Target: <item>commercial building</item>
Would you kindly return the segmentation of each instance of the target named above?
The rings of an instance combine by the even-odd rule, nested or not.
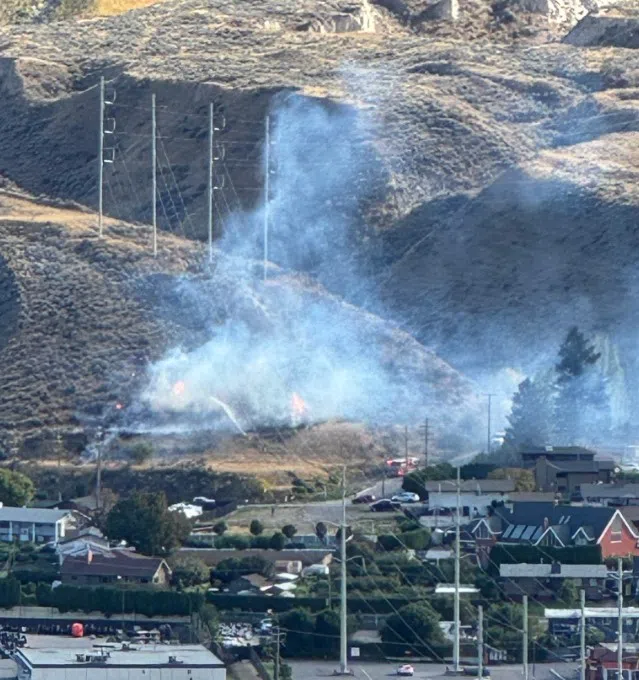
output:
[[[144,644],[140,645],[110,644],[87,646],[85,639],[80,639],[77,644],[60,645],[48,647],[28,646],[17,650],[14,659],[18,667],[18,680],[84,680],[88,677],[94,680],[226,680],[225,666],[217,657],[201,645]]]
[[[19,541],[39,543],[46,543],[51,542],[56,544],[65,536],[67,531],[75,526],[75,520],[71,512],[67,510],[15,507],[7,507],[0,504],[0,541],[9,542]]]

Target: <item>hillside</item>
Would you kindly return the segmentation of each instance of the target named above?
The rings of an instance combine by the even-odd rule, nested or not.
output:
[[[158,259],[151,257],[148,229],[108,219],[105,240],[96,238],[95,217],[75,208],[40,204],[10,192],[0,194],[0,226],[3,333],[0,349],[0,447],[5,453],[29,457],[55,452],[57,435],[67,451],[81,453],[99,424],[116,435],[152,437],[159,453],[211,452],[219,469],[236,470],[269,452],[278,457],[288,448],[281,433],[264,450],[264,427],[287,431],[303,423],[340,418],[391,423],[408,417],[414,423],[423,412],[436,413],[444,431],[465,431],[469,436],[478,419],[480,404],[471,384],[431,352],[380,319],[343,303],[318,287],[274,272],[264,285],[250,263],[219,255],[212,270],[202,269],[202,247],[172,235],[160,237]],[[300,446],[318,453],[306,458],[328,461],[338,451],[342,428],[335,424],[329,452],[321,442],[330,428],[307,434],[292,432],[291,455],[285,469],[296,469]],[[307,403],[295,413],[290,400],[296,391]],[[348,445],[357,449],[360,435],[355,432]],[[329,317],[338,329],[323,323]],[[360,456],[371,446],[362,444]]]
[[[484,386],[504,367],[527,371],[550,359],[565,328],[574,322],[612,343],[620,353],[622,389],[629,395],[639,382],[633,347],[636,198],[634,161],[639,54],[608,35],[590,50],[565,37],[587,10],[584,3],[558,0],[553,3],[472,1],[461,5],[457,22],[433,20],[432,3],[328,0],[268,3],[260,1],[170,0],[110,18],[0,27],[0,173],[30,193],[97,206],[96,160],[99,76],[107,76],[109,148],[115,148],[115,162],[105,169],[105,209],[133,234],[150,221],[150,94],[157,93],[160,169],[158,219],[162,230],[195,239],[206,238],[207,109],[213,101],[216,119],[215,227],[222,250],[244,260],[259,257],[261,249],[265,116],[271,116],[270,257],[285,272],[304,271],[308,283],[347,300],[358,319],[390,318]],[[175,317],[152,328],[165,349],[180,341]],[[138,330],[117,322],[111,332],[132,345]],[[301,280],[283,275],[287,295]],[[116,343],[106,359],[109,364],[121,346]]]

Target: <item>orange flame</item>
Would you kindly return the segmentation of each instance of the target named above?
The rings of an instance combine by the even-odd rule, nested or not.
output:
[[[185,392],[186,388],[186,386],[185,382],[180,380],[174,384],[172,390],[174,395],[180,397],[178,396],[182,396]]]
[[[298,393],[294,392],[291,398],[291,408],[292,414],[294,418],[299,419],[306,415],[308,408],[306,404],[302,398]]]

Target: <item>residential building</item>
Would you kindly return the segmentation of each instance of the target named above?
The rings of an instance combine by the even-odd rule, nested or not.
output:
[[[621,507],[626,506],[639,506],[639,484],[632,484],[582,484],[580,490],[584,502]]]
[[[71,531],[67,532],[67,536],[59,541],[57,547],[57,551],[62,560],[67,556],[76,556],[87,555],[89,551],[95,553],[101,553],[110,552],[112,548],[107,538],[105,538],[100,530],[95,527],[89,527],[85,529]]]
[[[601,545],[602,558],[632,555],[639,555],[639,534],[635,528],[617,508],[609,507],[562,505],[554,503],[515,503],[512,508],[495,508],[488,517],[477,519],[464,527],[461,537],[466,546],[475,549],[482,564],[486,564],[490,550],[495,543],[510,544],[523,544],[560,547],[570,546]]]
[[[464,517],[470,517],[485,516],[492,505],[507,500],[509,493],[515,490],[515,482],[509,478],[505,480],[463,480],[460,484],[459,502],[461,513]],[[430,510],[442,508],[457,508],[457,480],[443,480],[445,481],[425,482],[424,488],[428,495],[427,503]]]
[[[523,449],[520,453],[522,462],[524,468],[534,468],[538,460],[544,458],[553,463],[594,461],[596,453],[583,447],[571,446],[563,447],[543,446],[541,447],[531,447]]]
[[[581,608],[545,608],[544,617],[548,622],[548,632],[553,635],[570,635],[578,632],[581,618]],[[614,641],[617,635],[618,615],[617,606],[611,607],[585,607],[585,613],[587,625],[591,625],[601,630],[606,636],[606,641]],[[639,631],[639,607],[623,607],[623,618],[624,634],[628,640],[634,639]]]
[[[3,506],[0,502],[0,541],[9,542],[19,541],[39,543],[46,543],[50,542],[57,544],[76,523],[71,511],[65,510],[18,507],[11,507]]]
[[[546,492],[551,491],[570,496],[580,492],[581,487],[585,484],[607,483],[611,481],[615,465],[614,460],[574,460],[560,461],[541,456],[536,460],[534,470],[536,487],[538,491]]]
[[[76,645],[66,639],[64,644],[46,647],[28,645],[17,650],[13,657],[18,667],[18,680],[56,680],[60,678],[77,679],[91,675],[92,680],[108,680],[125,677],[129,680],[147,680],[151,678],[169,677],[173,680],[226,680],[225,664],[202,645],[144,645],[116,644],[87,646],[88,638],[79,638]]]
[[[229,583],[228,592],[232,594],[254,594],[258,595],[263,593],[272,588],[273,583],[260,574],[254,573],[252,574],[242,575]]]
[[[613,645],[607,644],[597,646],[592,649],[586,661],[586,680],[617,680],[619,676],[618,667],[617,643]],[[623,680],[639,680],[639,655],[636,644],[623,644],[622,659],[622,666]]]
[[[537,599],[553,599],[557,597],[557,593],[565,579],[577,581],[579,588],[584,589],[588,600],[602,600],[607,593],[606,586],[608,570],[605,564],[595,564],[573,565],[556,563],[548,564],[500,564],[500,573],[504,595],[514,599],[521,598],[524,594]]]
[[[94,554],[92,550],[81,556],[65,556],[60,567],[61,580],[63,584],[78,585],[96,585],[110,583],[129,583],[165,585],[170,581],[171,570],[164,559],[160,558],[145,557],[130,550],[123,550],[118,549]]]

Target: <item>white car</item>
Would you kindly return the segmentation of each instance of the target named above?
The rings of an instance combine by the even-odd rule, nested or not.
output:
[[[408,664],[404,664],[404,665],[399,666],[397,670],[397,675],[400,676],[413,676],[414,674],[414,669],[412,665]]]
[[[393,496],[391,500],[402,503],[414,503],[419,502],[420,498],[418,494],[411,492],[401,492]]]

